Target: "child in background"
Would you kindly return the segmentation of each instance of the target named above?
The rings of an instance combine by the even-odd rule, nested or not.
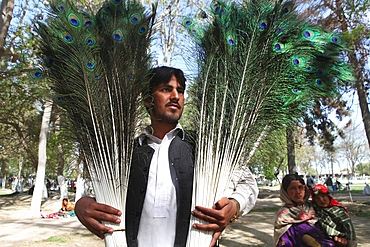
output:
[[[357,245],[355,230],[349,215],[347,209],[336,200],[332,196],[327,187],[321,184],[317,184],[310,189],[314,208],[316,212],[317,217],[320,219],[319,222],[323,230],[336,242],[341,246],[356,247]]]
[[[65,217],[73,217],[75,216],[74,209],[75,206],[73,202],[70,202],[68,198],[64,198],[62,202],[62,207],[59,212],[59,213]]]

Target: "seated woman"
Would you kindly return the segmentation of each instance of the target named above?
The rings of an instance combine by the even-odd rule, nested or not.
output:
[[[308,201],[310,194],[309,190],[302,177],[296,174],[288,174],[283,179],[280,191],[280,199],[284,204],[279,211],[275,219],[274,232],[274,246],[305,247],[329,247],[336,246],[334,241],[324,234],[318,223],[318,219],[316,218],[314,209],[310,201]]]
[[[323,230],[333,239],[337,242],[342,243],[343,246],[356,247],[357,245],[355,230],[351,220],[348,212],[346,208],[333,198],[327,187],[321,184],[317,184],[311,188],[311,194],[314,208],[316,212],[317,217],[320,219],[319,222]]]

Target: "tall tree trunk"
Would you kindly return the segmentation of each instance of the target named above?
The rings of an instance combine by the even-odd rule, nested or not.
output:
[[[19,160],[18,175],[17,174],[18,180],[18,185],[15,186],[17,186],[16,190],[18,191],[16,192],[23,192],[22,184],[22,180],[21,176],[23,165],[23,157],[21,156]]]
[[[14,5],[14,0],[2,0],[1,5],[0,26],[0,58],[4,56],[8,56],[12,58],[12,62],[16,62],[17,58],[18,60],[18,55],[13,53],[12,50],[5,50],[5,40],[8,34],[8,31],[12,17],[13,13]]]
[[[364,75],[365,71],[361,71],[361,69],[366,67],[366,48],[362,40],[359,39],[354,41],[353,48],[352,46],[353,51],[350,51],[348,55],[351,63],[355,69],[354,75],[356,79],[354,87],[356,88],[358,96],[364,127],[369,147],[370,147],[370,119],[369,104],[367,98],[367,91],[364,84],[365,80]],[[344,32],[349,32],[348,20],[346,20],[344,11],[343,6],[343,0],[335,0],[335,10],[338,20],[340,24],[340,29]],[[355,52],[359,53],[359,58],[357,57]]]
[[[6,159],[2,158],[0,158],[1,170],[2,179],[2,183],[1,185],[2,189],[5,189],[6,185],[7,175],[8,171],[8,167]]]
[[[63,148],[61,140],[60,141],[58,137],[58,142],[57,146],[58,152],[58,161],[57,176],[61,175],[62,176],[63,176],[64,168],[65,164]],[[55,128],[55,132],[58,133],[60,132],[60,119],[59,108],[55,111],[56,113]]]
[[[294,133],[293,129],[289,128],[288,127],[286,131],[287,147],[288,165],[288,170],[290,174],[294,173],[296,172],[295,153],[295,142]]]
[[[47,156],[46,155],[47,137],[51,115],[52,106],[53,104],[51,100],[46,100],[44,104],[44,110],[42,120],[40,133],[39,140],[39,147],[38,154],[39,152],[38,167],[36,177],[36,181],[31,204],[30,212],[32,216],[40,216],[40,212],[42,197],[42,192],[44,188],[45,171],[46,165]]]

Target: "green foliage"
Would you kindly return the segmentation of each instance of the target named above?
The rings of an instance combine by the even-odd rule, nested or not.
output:
[[[360,174],[358,175],[363,175],[370,176],[370,163],[359,163],[356,167],[356,173]]]
[[[271,131],[267,133],[265,138],[255,154],[252,158],[249,164],[250,169],[252,170],[254,174],[263,174],[266,178],[271,180],[276,179],[276,175],[280,173],[286,169],[287,163],[286,159],[287,155],[286,144],[285,129],[277,129]]]
[[[362,38],[368,39],[370,34],[369,28],[364,26],[365,25],[359,25],[349,30],[351,31],[344,31],[343,34],[344,39],[347,41],[350,47],[354,46],[355,44],[359,42],[359,40],[364,39]]]

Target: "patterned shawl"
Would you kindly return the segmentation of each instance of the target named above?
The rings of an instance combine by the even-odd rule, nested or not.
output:
[[[306,185],[306,190],[304,199],[305,203],[302,205],[297,205],[289,198],[288,194],[284,189],[281,184],[280,193],[280,199],[285,204],[281,208],[277,214],[275,221],[274,228],[274,246],[276,246],[281,236],[294,224],[305,222],[310,225],[314,225],[317,221],[317,219],[315,215],[315,211],[311,204],[308,200],[310,195],[310,191]]]

